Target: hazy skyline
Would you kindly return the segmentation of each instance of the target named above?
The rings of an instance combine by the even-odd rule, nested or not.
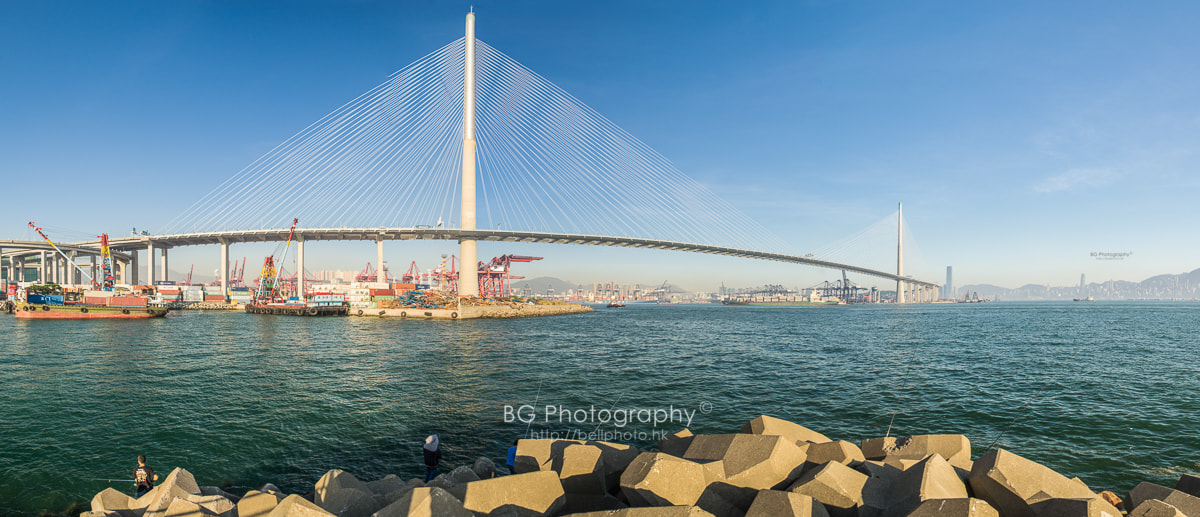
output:
[[[1200,44],[1194,30],[1200,6],[1179,2],[1153,5],[1025,2],[990,5],[932,2],[900,6],[886,3],[766,2],[745,5],[709,2],[514,3],[475,1],[479,38],[526,65],[648,144],[733,205],[801,250],[817,250],[888,217],[900,200],[920,249],[905,271],[940,283],[947,265],[955,266],[955,284],[1074,284],[1084,272],[1091,281],[1130,280],[1200,268],[1198,244],[1187,238],[1200,181],[1194,144],[1200,134],[1200,105],[1193,57]],[[9,79],[0,84],[0,164],[8,215],[0,225],[0,239],[28,238],[27,220],[58,231],[57,239],[72,240],[104,232],[123,236],[132,227],[154,230],[271,148],[418,58],[461,36],[467,4],[370,2],[234,2],[7,3],[0,10],[0,61]],[[554,276],[573,282],[675,283],[696,290],[769,283],[804,285],[839,276],[836,272],[788,265],[668,252],[484,243],[479,258],[509,253],[543,256],[546,260],[520,267],[526,277]],[[359,269],[374,258],[373,243],[309,243],[308,269]],[[385,244],[392,270],[412,260],[430,268],[454,243]],[[171,250],[171,268],[209,276],[217,263],[215,247]],[[894,268],[895,248],[878,233],[875,254],[855,259],[865,265]],[[272,246],[245,245],[230,252],[255,269]],[[1133,253],[1124,260],[1096,260],[1091,253]]]

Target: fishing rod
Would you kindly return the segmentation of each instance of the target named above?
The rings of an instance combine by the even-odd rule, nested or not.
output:
[[[135,480],[129,479],[118,479],[98,478],[90,478],[89,481],[96,481],[119,482],[135,482]]]

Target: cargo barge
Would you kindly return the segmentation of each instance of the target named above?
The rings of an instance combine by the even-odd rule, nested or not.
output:
[[[10,306],[15,317],[22,319],[140,319],[162,317],[169,311],[165,306],[149,305],[146,298],[133,296],[104,298],[98,303],[89,303],[67,302],[62,295],[45,295],[29,294],[22,300],[13,300]],[[89,302],[98,301],[88,298]]]
[[[829,296],[823,296],[815,289],[805,296],[736,297],[727,298],[722,301],[722,305],[743,306],[795,307],[842,305],[847,303],[837,297]]]

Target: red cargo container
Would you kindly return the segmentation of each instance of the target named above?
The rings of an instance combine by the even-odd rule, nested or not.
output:
[[[416,284],[412,283],[394,283],[390,286],[395,290],[412,290],[416,288]]]
[[[369,289],[369,294],[372,296],[394,296],[394,289]]]
[[[147,307],[147,298],[131,296],[114,296],[109,299],[109,305],[112,306],[141,307]]]
[[[159,294],[168,295],[181,295],[182,291],[178,289],[161,289],[161,288],[157,290]]]
[[[220,295],[212,295],[204,294],[204,301],[209,302],[220,302],[224,301],[224,296]]]
[[[83,300],[84,304],[95,305],[106,305],[110,297],[99,297],[85,296]]]

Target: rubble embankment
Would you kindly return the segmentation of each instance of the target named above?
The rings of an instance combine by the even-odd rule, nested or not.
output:
[[[748,517],[1035,516],[1200,516],[1200,478],[1185,474],[1174,489],[1142,482],[1121,499],[1111,492],[1098,492],[1077,478],[1070,478],[1004,449],[988,451],[972,460],[969,440],[961,434],[871,438],[857,443],[832,439],[797,424],[763,415],[749,422],[736,434],[694,435],[686,429],[663,438],[652,451],[609,442],[565,440],[520,440],[513,475],[499,473],[490,459],[480,458],[472,465],[450,469],[428,483],[391,475],[366,483],[339,469],[326,472],[307,495],[286,494],[269,484],[238,496],[210,487],[199,487],[189,472],[178,468],[149,493],[136,500],[111,488],[96,495],[84,517],[238,517],[331,516],[346,517],[444,516],[562,516],[611,517],[688,516]]]

